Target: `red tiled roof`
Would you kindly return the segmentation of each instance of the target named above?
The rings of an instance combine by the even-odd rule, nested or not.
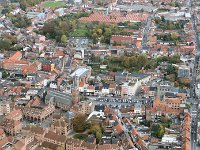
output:
[[[123,41],[134,41],[133,37],[131,36],[117,35],[112,35],[111,40],[114,41],[120,41],[118,42]]]
[[[133,129],[132,132],[133,135],[138,135],[138,131],[135,129]]]
[[[118,125],[114,127],[115,132],[117,135],[121,134],[124,130],[123,131],[123,126],[120,124],[118,124]]]
[[[92,14],[88,17],[83,17],[79,19],[80,21],[95,22],[95,21],[109,23],[118,23],[127,21],[134,22],[141,22],[146,20],[148,16],[147,14],[143,13],[129,13],[126,15],[121,14],[123,13],[118,12],[114,12],[109,15],[99,14]]]
[[[83,87],[84,86],[84,82],[82,80],[79,84],[79,87]]]
[[[8,59],[12,60],[20,60],[18,58],[22,56],[22,53],[18,51],[17,51],[15,54]]]
[[[4,135],[4,131],[1,127],[0,129],[0,137],[3,133]]]

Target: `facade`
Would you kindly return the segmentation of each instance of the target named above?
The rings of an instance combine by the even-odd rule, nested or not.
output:
[[[7,70],[22,70],[23,67],[31,65],[30,64],[30,62],[26,60],[21,60],[22,58],[22,53],[18,51],[16,53],[9,58],[4,60],[3,63],[3,68]]]
[[[58,134],[62,135],[66,135],[66,136],[71,132],[73,127],[71,121],[69,120],[70,121],[66,121],[64,118],[60,118],[60,119],[54,121],[51,126],[52,131],[53,131]]]
[[[11,111],[11,105],[10,107],[11,103],[12,102],[6,101],[1,101],[0,104],[0,113],[6,115],[10,113]]]
[[[10,119],[6,119],[6,117],[0,124],[0,125],[4,130],[7,134],[12,135],[12,136],[17,134],[17,133],[21,132],[22,126],[21,122],[19,121],[14,120]]]
[[[72,105],[73,100],[72,95],[73,94],[67,93],[66,93],[54,90],[54,91],[52,90],[48,90],[47,94],[45,98],[45,103],[47,104],[51,102],[54,106],[58,107],[64,110],[69,110]]]
[[[45,134],[44,138],[44,142],[54,143],[53,144],[63,147],[64,148],[65,148],[66,136],[64,135],[60,135],[54,132],[50,131],[49,131]]]
[[[70,110],[75,113],[88,114],[90,114],[93,110],[93,106],[92,102],[83,101],[79,102],[76,106],[75,104]]]
[[[10,112],[6,117],[8,119],[17,121],[21,121],[23,116],[22,117],[22,113],[21,110],[14,110]]]
[[[31,107],[24,108],[23,113],[24,117],[29,120],[36,121],[43,121],[48,117],[52,115],[55,110],[55,106],[50,104],[49,105],[44,107],[45,108]]]
[[[74,71],[70,76],[72,79],[73,77],[73,82],[75,87],[79,87],[79,84],[82,80],[82,82],[86,83],[88,79],[91,75],[91,67],[80,67]]]
[[[179,66],[178,71],[178,77],[181,78],[183,77],[190,78],[190,67],[189,66],[185,66],[181,65],[183,66]]]

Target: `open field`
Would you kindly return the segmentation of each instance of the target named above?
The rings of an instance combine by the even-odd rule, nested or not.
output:
[[[41,5],[44,7],[51,7],[52,8],[61,7],[65,5],[65,3],[60,1],[55,2],[53,1],[49,1],[45,2]]]

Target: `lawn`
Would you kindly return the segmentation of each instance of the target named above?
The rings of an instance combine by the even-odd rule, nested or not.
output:
[[[87,36],[88,34],[88,30],[82,29],[76,29],[72,35],[73,36]]]
[[[89,136],[85,134],[75,134],[74,137],[75,139],[84,140]]]
[[[53,8],[60,7],[64,6],[65,3],[60,1],[56,2],[52,1],[49,1],[45,2],[41,5],[44,7],[49,7]]]

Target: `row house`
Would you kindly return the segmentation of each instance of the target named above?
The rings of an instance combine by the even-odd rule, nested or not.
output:
[[[35,139],[34,135],[33,135],[29,133],[27,134],[22,134],[22,135],[19,139],[18,137],[18,141],[15,143],[13,145],[16,150],[27,150],[27,149],[31,150],[35,150],[39,145],[39,141]]]
[[[7,118],[3,119],[3,120],[0,124],[0,125],[4,130],[7,134],[12,135],[16,135],[16,134],[21,132],[22,126],[21,122],[19,121],[14,120],[10,119],[5,119]]]
[[[67,139],[65,135],[60,135],[54,132],[50,131],[49,131],[45,134],[44,138],[44,142],[46,142],[54,144],[62,147],[65,148],[65,143]]]
[[[59,118],[61,119],[55,120],[54,121],[51,126],[52,131],[53,131],[58,134],[63,135],[68,135],[72,130],[73,126],[71,121],[70,120],[68,121],[63,118]]]
[[[145,13],[141,13],[129,12],[128,13],[124,15],[123,13],[119,12],[112,12],[112,13],[108,15],[102,14],[92,14],[88,17],[81,17],[79,20],[82,22],[95,22],[97,21],[98,22],[111,24],[109,23],[117,23],[129,21],[132,22],[142,22],[146,20],[148,16],[149,15]]]
[[[30,62],[25,60],[21,60],[22,58],[22,53],[18,51],[9,58],[4,60],[3,63],[3,68],[7,70],[20,70],[23,68],[21,67],[28,66],[30,65]]]
[[[181,102],[180,98],[167,98],[161,101],[159,96],[157,96],[153,103],[153,107],[150,107],[146,108],[146,114],[148,119],[150,114],[151,116],[150,118],[154,120],[156,118],[158,118],[162,115],[178,115],[183,112],[184,108],[185,107],[181,107],[182,101]]]
[[[22,67],[27,66],[31,65],[30,64],[30,62],[25,60],[14,60],[6,59],[5,61],[4,59],[3,65],[3,69],[8,70],[22,70]]]
[[[92,143],[87,143],[87,142],[75,139],[69,138],[68,140],[67,138],[66,145],[66,150],[72,150],[76,149],[77,150],[97,150],[97,145]]]
[[[90,114],[93,110],[93,106],[92,102],[82,101],[77,104],[72,106],[73,107],[69,110],[76,113],[86,114]]]
[[[6,101],[0,101],[0,113],[6,115],[10,113],[12,109],[11,106],[11,104],[12,102],[8,100]]]
[[[22,113],[21,110],[14,110],[10,112],[6,117],[8,119],[17,121],[21,121],[23,116],[22,117]]]
[[[39,141],[43,141],[44,136],[46,132],[46,130],[41,127],[35,126],[27,126],[23,128],[22,133],[26,134],[30,134],[34,135],[35,138]]]
[[[190,139],[191,131],[190,133],[191,129],[191,124],[190,126],[191,121],[191,117],[189,113],[187,113],[189,112],[185,113],[184,118],[182,129],[182,134],[181,132],[182,136],[182,145],[181,149],[183,150],[187,150],[190,149],[190,143],[191,143]]]
[[[0,141],[6,137],[4,130],[1,128],[0,129]]]

